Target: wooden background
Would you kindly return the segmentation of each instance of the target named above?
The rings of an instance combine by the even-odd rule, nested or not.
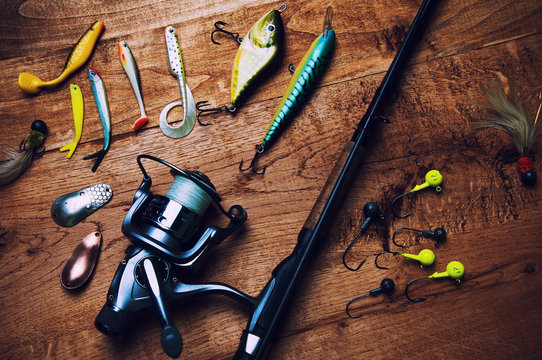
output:
[[[237,203],[245,207],[250,215],[244,227],[213,250],[198,274],[186,281],[223,281],[255,296],[266,283],[273,268],[293,250],[298,233],[340,153],[375,92],[419,6],[421,0],[332,1],[291,1],[283,14],[287,46],[279,69],[259,87],[235,116],[222,115],[207,119],[215,124],[206,128],[197,125],[189,136],[177,140],[164,137],[157,124],[161,108],[180,97],[177,83],[169,70],[163,35],[166,25],[176,26],[189,85],[196,101],[208,100],[217,105],[228,102],[231,65],[238,44],[225,38],[219,47],[208,39],[215,21],[224,20],[243,35],[262,14],[280,6],[280,2],[255,0],[219,1],[2,1],[0,20],[0,142],[16,148],[35,118],[44,119],[50,128],[46,152],[15,182],[0,188],[0,357],[7,359],[64,358],[167,358],[160,348],[160,327],[154,315],[142,315],[131,335],[116,339],[109,338],[94,328],[93,321],[104,303],[107,289],[130,241],[121,234],[121,224],[142,177],[136,163],[137,154],[153,154],[186,169],[198,169],[209,176],[223,198],[225,208]],[[542,2],[529,0],[448,0],[440,3],[384,115],[392,122],[378,125],[358,174],[330,232],[307,269],[269,356],[273,359],[448,358],[539,358],[542,348],[541,273],[541,178],[535,188],[526,188],[520,182],[515,164],[502,162],[501,153],[510,143],[500,131],[463,131],[482,98],[479,85],[500,81],[518,86],[532,114],[536,111],[542,79]],[[321,29],[326,6],[333,6],[336,49],[331,65],[308,104],[260,163],[269,165],[264,177],[238,171],[238,161],[252,157],[255,144],[261,140],[291,76],[286,65],[297,64]],[[172,307],[174,320],[184,339],[183,359],[231,359],[250,313],[245,307],[221,296],[209,296]],[[437,260],[432,271],[443,271],[448,261],[459,260],[467,267],[464,282],[458,289],[450,280],[426,281],[413,289],[413,296],[427,296],[425,303],[410,303],[402,294],[408,280],[428,274],[415,263],[396,257],[390,259],[390,270],[376,270],[370,256],[383,248],[397,250],[390,241],[393,230],[405,226],[428,229],[442,226],[449,232],[448,241],[436,250]],[[106,28],[89,63],[62,85],[28,97],[17,86],[17,75],[25,70],[48,80],[59,75],[71,48],[92,22],[100,19]],[[57,227],[50,215],[51,204],[59,196],[99,182],[107,182],[114,192],[111,202],[73,228]],[[84,290],[73,294],[62,289],[58,279],[63,264],[84,235],[97,230],[103,233],[102,251],[94,277]],[[99,70],[108,92],[113,136],[111,149],[95,174],[90,171],[92,163],[81,158],[102,148],[102,129],[86,72],[88,65]],[[116,42],[126,40],[138,63],[149,124],[137,134],[129,129],[139,114],[133,91],[118,59]],[[412,217],[395,220],[388,210],[391,199],[421,182],[427,169],[439,169],[445,177],[442,194],[427,190],[405,201],[403,208],[414,208]],[[340,258],[363,220],[362,205],[371,200],[381,204],[386,220],[371,227],[349,254],[349,264],[368,257],[368,262],[357,274],[344,269]],[[57,149],[73,140],[73,120],[68,84],[79,84],[85,100],[83,139],[70,160]],[[365,315],[357,320],[345,316],[346,301],[377,286],[383,277],[391,277],[398,286],[393,298],[367,298],[354,309]],[[172,182],[166,167],[148,163],[155,193],[164,193]],[[431,241],[403,233],[411,253],[434,247]],[[179,107],[170,113],[170,119],[182,116]],[[536,147],[536,158],[542,159],[541,146]],[[535,167],[542,177],[540,162]]]

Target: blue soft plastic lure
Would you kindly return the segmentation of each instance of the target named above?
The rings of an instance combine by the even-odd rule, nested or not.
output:
[[[110,147],[111,133],[111,128],[110,115],[105,87],[101,78],[97,71],[92,68],[88,68],[88,74],[94,97],[96,103],[103,128],[104,138],[104,144],[102,149],[91,155],[88,155],[82,159],[86,160],[97,158],[92,168],[92,172],[95,172],[105,156]]]

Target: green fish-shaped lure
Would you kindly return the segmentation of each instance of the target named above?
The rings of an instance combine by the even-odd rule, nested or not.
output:
[[[232,66],[231,89],[231,96],[230,105],[215,108],[203,109],[208,101],[201,101],[196,104],[197,109],[199,110],[198,117],[205,112],[213,113],[224,110],[234,112],[239,105],[243,102],[246,96],[260,81],[262,76],[272,67],[278,63],[277,61],[278,54],[283,51],[284,41],[284,28],[281,13],[286,9],[286,5],[282,4],[279,9],[270,11],[259,19],[251,28],[243,39],[237,52]]]
[[[313,88],[322,75],[331,56],[335,40],[335,32],[331,29],[332,19],[332,8],[328,6],[324,22],[323,32],[312,44],[296,68],[291,80],[275,114],[269,128],[260,144],[256,145],[256,153],[248,168],[242,169],[243,160],[238,167],[242,171],[246,171],[252,168],[253,172],[261,175],[265,172],[265,168],[259,172],[254,169],[255,161],[260,154],[277,139],[280,133],[293,118],[297,110],[305,101]]]

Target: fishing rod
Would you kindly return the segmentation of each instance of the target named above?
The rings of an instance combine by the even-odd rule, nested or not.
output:
[[[256,306],[241,337],[240,343],[234,357],[237,360],[251,360],[260,359],[265,356],[269,343],[297,282],[317,241],[325,237],[330,225],[334,218],[343,197],[349,188],[363,156],[365,142],[369,131],[375,119],[382,117],[383,105],[390,95],[392,89],[400,77],[402,67],[406,64],[411,52],[422,35],[423,26],[428,21],[431,5],[438,1],[424,0],[419,9],[403,42],[375,94],[367,110],[358,125],[351,139],[347,142],[328,179],[309,215],[298,235],[298,242],[292,253],[287,257],[273,270],[271,278],[256,299]]]

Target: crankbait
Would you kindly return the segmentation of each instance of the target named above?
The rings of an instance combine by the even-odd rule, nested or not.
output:
[[[251,28],[247,34],[242,40],[235,57],[232,69],[231,86],[231,100],[229,106],[225,105],[217,108],[205,108],[208,101],[201,101],[196,104],[198,111],[198,122],[202,125],[207,125],[200,122],[199,117],[204,113],[215,113],[223,111],[235,112],[240,103],[244,100],[245,95],[254,89],[255,85],[261,80],[262,75],[269,70],[273,65],[277,65],[277,59],[284,46],[284,28],[282,19],[280,14],[286,9],[286,4],[282,4],[278,10],[272,10],[260,18]],[[223,32],[231,35],[233,34],[218,27],[218,24],[226,25],[222,21],[215,23],[216,30],[212,32]],[[213,39],[213,43],[218,43]],[[237,36],[236,39],[242,39]]]
[[[535,184],[537,179],[537,175],[534,169],[533,149],[537,135],[537,122],[542,106],[542,102],[539,106],[534,120],[532,120],[527,109],[525,107],[518,94],[512,89],[509,98],[505,95],[501,85],[489,88],[482,87],[482,90],[487,99],[489,104],[485,106],[489,111],[483,120],[476,121],[471,123],[471,127],[475,129],[490,128],[496,128],[504,131],[510,138],[514,144],[518,154],[517,161],[521,179],[525,185],[531,186]]]
[[[104,24],[97,20],[84,34],[75,45],[67,59],[64,69],[60,75],[56,79],[49,81],[43,81],[35,75],[25,72],[19,74],[18,84],[21,89],[28,94],[36,94],[45,86],[51,86],[59,84],[63,81],[83,65],[90,57],[99,37],[104,29]]]
[[[9,146],[1,147],[0,152],[8,159],[0,161],[0,186],[10,183],[20,176],[30,165],[34,156],[39,148],[41,147],[47,136],[48,130],[47,125],[41,120],[34,120],[31,125],[31,131],[27,138],[22,140],[19,146],[19,151]]]
[[[132,130],[137,131],[142,127],[148,122],[148,118],[145,112],[144,104],[142,98],[140,87],[140,79],[138,69],[135,60],[131,51],[128,45],[125,41],[120,41],[118,44],[118,51],[121,63],[128,77],[136,97],[139,106],[140,112],[140,118],[136,120],[132,126]]]
[[[66,158],[70,159],[74,152],[81,138],[82,134],[83,121],[84,109],[82,93],[80,87],[74,84],[70,84],[70,91],[72,106],[75,128],[75,139],[70,143],[60,148],[59,151],[61,152],[69,150]]]
[[[179,138],[188,135],[192,130],[195,124],[196,115],[194,99],[192,94],[186,82],[185,74],[179,45],[176,34],[176,30],[171,26],[167,26],[165,30],[165,38],[170,68],[171,72],[178,80],[182,101],[173,102],[165,106],[160,115],[159,122],[160,128],[165,135],[172,138]],[[167,122],[167,114],[175,106],[183,106],[183,119],[181,125],[174,127]]]
[[[102,149],[91,155],[88,155],[82,159],[86,160],[97,158],[92,168],[92,172],[95,172],[106,154],[110,146],[111,130],[110,115],[105,87],[101,78],[95,69],[89,67],[88,74],[94,97],[96,103],[103,128],[104,138],[104,144]]]
[[[252,168],[253,172],[262,175],[265,171],[265,167],[261,172],[257,172],[254,168],[255,162],[257,158],[279,135],[279,134],[293,118],[297,110],[308,97],[309,93],[321,76],[331,55],[334,46],[335,34],[331,27],[332,23],[332,8],[328,7],[326,13],[324,23],[323,32],[313,43],[302,59],[296,69],[285,93],[274,116],[270,126],[261,144],[256,145],[256,152],[248,168],[242,169],[243,160],[238,167],[242,171],[246,171]]]
[[[96,266],[99,256],[102,240],[102,235],[98,232],[93,232],[86,236],[77,246],[73,251],[70,257],[65,263],[61,272],[60,279],[61,285],[68,290],[75,290],[80,288],[88,282]]]

